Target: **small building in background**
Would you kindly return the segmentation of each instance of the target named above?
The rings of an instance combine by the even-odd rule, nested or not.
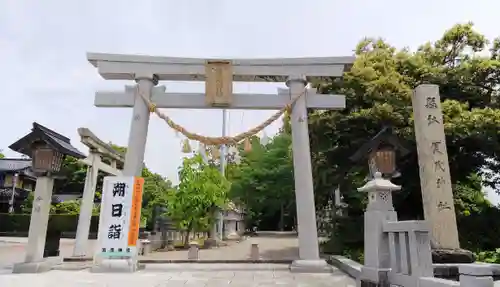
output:
[[[8,213],[13,191],[14,193],[14,213],[31,213],[27,210],[23,210],[23,206],[25,206],[31,192],[35,191],[36,180],[36,176],[31,168],[32,164],[32,160],[29,158],[0,158],[0,213]],[[53,193],[52,198],[52,203],[54,204],[66,201],[81,199],[82,195],[82,191],[75,193],[65,193],[62,189]]]
[[[243,235],[246,229],[244,220],[245,214],[244,210],[240,207],[237,207],[233,202],[229,202],[227,207],[223,214],[223,235],[224,239],[231,240],[239,240]]]
[[[21,212],[23,204],[28,197],[30,192],[34,190],[36,181],[36,177],[31,170],[31,159],[27,158],[0,158],[0,213],[8,213],[11,199],[14,192],[14,212]]]

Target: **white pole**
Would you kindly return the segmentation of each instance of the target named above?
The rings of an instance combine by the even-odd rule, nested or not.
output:
[[[15,173],[13,179],[12,193],[11,198],[9,202],[9,213],[14,213],[14,209],[15,193],[15,189],[16,187],[19,174],[17,173]]]
[[[221,154],[220,161],[220,168],[222,176],[225,176],[226,157],[227,155],[227,148],[225,145],[221,145],[221,149],[220,154]],[[222,137],[228,136],[227,135],[227,110],[223,108],[222,113]],[[223,232],[223,216],[224,216],[222,211],[220,211],[219,214],[219,223],[218,221],[219,227],[220,237],[222,240],[224,235]]]
[[[293,158],[297,219],[299,246],[299,260],[294,261],[292,266],[298,270],[303,269],[311,269],[326,270],[327,266],[327,262],[319,257],[319,250],[317,228],[313,184],[309,138],[306,101],[306,95],[301,95],[308,84],[304,76],[291,76],[286,83],[290,90],[291,98],[299,97],[293,106],[291,114],[292,138]]]

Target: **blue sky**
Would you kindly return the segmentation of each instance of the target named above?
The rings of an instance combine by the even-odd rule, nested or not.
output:
[[[8,156],[16,156],[6,147],[30,130],[32,121],[36,121],[70,137],[75,146],[86,152],[86,148],[79,142],[77,127],[87,127],[104,140],[126,146],[132,110],[97,108],[93,106],[94,92],[100,89],[122,89],[128,82],[103,80],[86,60],[86,52],[132,53],[184,57],[277,57],[334,56],[351,55],[356,43],[365,36],[381,36],[397,47],[407,46],[413,48],[426,41],[437,39],[445,30],[458,22],[474,21],[477,29],[490,38],[498,36],[500,2],[491,0],[464,1],[439,0],[401,1],[391,0],[369,1],[354,0],[346,1],[324,0],[255,0],[251,1],[229,0],[143,0],[139,1],[121,0],[96,1],[54,0],[35,1],[21,0],[1,0],[0,6],[0,79],[2,90],[0,95],[2,110],[0,117],[3,129],[0,146]],[[161,120],[151,117],[145,162],[151,169],[175,181],[176,171],[181,159],[180,140]],[[190,130],[207,135],[221,135],[221,111],[168,110],[169,115]],[[230,111],[229,133],[233,134],[244,131],[266,119],[273,112],[257,111]],[[237,84],[236,92],[274,93],[278,84]],[[165,83],[169,91],[201,91],[204,85],[191,83]],[[266,129],[267,134],[276,133],[279,122]]]

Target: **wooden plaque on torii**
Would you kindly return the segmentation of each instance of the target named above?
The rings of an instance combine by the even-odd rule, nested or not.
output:
[[[212,61],[208,60],[205,66],[205,71],[206,77],[205,82],[206,104],[211,106],[215,106],[226,107],[232,105],[233,72],[232,65],[231,61],[226,61],[216,60]]]

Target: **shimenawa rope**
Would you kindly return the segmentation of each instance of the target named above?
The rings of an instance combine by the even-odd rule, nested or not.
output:
[[[168,126],[169,126],[176,131],[184,135],[186,138],[200,142],[206,145],[236,145],[241,141],[254,135],[261,131],[275,121],[286,112],[290,110],[292,105],[302,96],[308,91],[305,87],[304,90],[301,94],[293,99],[286,105],[261,124],[245,132],[239,134],[233,137],[225,136],[227,137],[209,137],[190,132],[183,127],[174,122],[170,117],[158,109],[156,104],[154,103],[138,90],[138,84],[136,87],[137,92],[149,107],[150,112],[155,114],[166,122]]]

